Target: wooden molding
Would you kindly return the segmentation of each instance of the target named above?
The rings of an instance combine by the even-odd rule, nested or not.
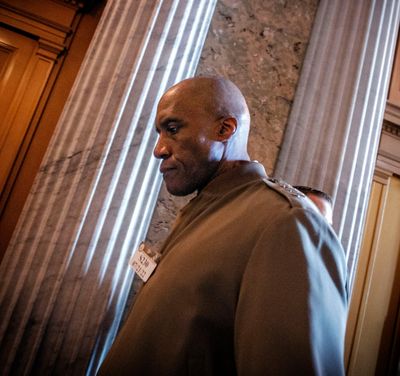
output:
[[[23,31],[23,32],[32,36],[32,38],[41,38],[47,40],[55,45],[58,45],[60,50],[64,48],[65,41],[71,30],[66,28],[63,30],[58,29],[60,28],[55,28],[46,24],[42,24],[36,19],[27,17],[14,13],[7,9],[0,7],[0,23],[7,25],[14,28],[14,29]]]
[[[60,53],[61,53],[65,50],[65,46],[61,46],[50,41],[43,39],[39,39],[38,44],[39,42],[39,48],[37,52],[37,54],[50,59],[55,60],[56,60]]]
[[[382,126],[382,132],[381,137],[375,169],[375,175],[378,179],[382,179],[385,175],[386,179],[394,174],[400,175],[400,125],[392,122],[385,119]],[[394,108],[393,106],[390,108]]]
[[[382,184],[383,185],[387,185],[389,181],[389,178],[394,175],[393,174],[387,166],[383,163],[380,164],[377,160],[377,162],[374,173],[374,181],[376,181]]]
[[[74,17],[79,10],[79,5],[72,6],[66,2],[50,0],[32,1],[27,2],[26,0],[0,0],[0,8],[4,10],[7,14],[12,14],[19,18],[30,20],[36,24],[44,25],[64,33],[68,33],[73,22]]]
[[[384,127],[390,128],[392,133],[392,129],[398,135],[400,135],[400,106],[396,103],[389,100],[388,100],[386,104],[385,112],[384,117]],[[392,124],[387,124],[387,123],[391,123]]]

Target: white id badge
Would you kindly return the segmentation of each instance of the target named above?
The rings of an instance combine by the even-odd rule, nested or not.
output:
[[[155,269],[157,264],[145,251],[145,245],[142,243],[138,249],[130,259],[129,264],[134,270],[139,277],[145,282],[147,281]]]

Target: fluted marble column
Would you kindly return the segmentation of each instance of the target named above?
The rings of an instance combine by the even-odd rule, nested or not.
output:
[[[335,201],[334,214],[334,226],[346,250],[350,280],[352,282],[362,232],[378,145],[399,22],[399,14],[400,2],[392,0],[321,0],[289,121],[274,174],[296,184],[309,185],[323,190],[332,195]]]
[[[151,156],[156,137],[154,130],[155,101],[168,86],[194,73],[215,5],[215,0],[108,0],[94,37],[61,117],[55,133],[0,269],[0,373],[16,375],[29,373],[67,375],[93,374],[102,356],[116,335],[133,275],[128,266],[128,260],[146,233],[160,184],[157,162]]]

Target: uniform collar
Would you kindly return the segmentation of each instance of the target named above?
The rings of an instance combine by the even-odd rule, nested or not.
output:
[[[259,180],[267,177],[264,167],[259,162],[255,161],[249,161],[235,167],[217,176],[207,184],[197,196],[197,197],[204,196],[213,196],[223,194],[232,189],[248,183],[254,180]]]

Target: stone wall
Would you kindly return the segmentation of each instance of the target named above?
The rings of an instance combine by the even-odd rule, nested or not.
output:
[[[268,174],[272,173],[278,154],[284,131],[287,122],[313,22],[318,4],[318,0],[219,0],[216,8],[197,71],[197,75],[221,75],[230,79],[237,84],[247,99],[251,114],[252,122],[249,145],[250,158],[260,161],[266,168]],[[187,202],[188,198],[179,198],[171,196],[163,184],[150,227],[147,241],[155,248],[164,240],[179,209]]]

